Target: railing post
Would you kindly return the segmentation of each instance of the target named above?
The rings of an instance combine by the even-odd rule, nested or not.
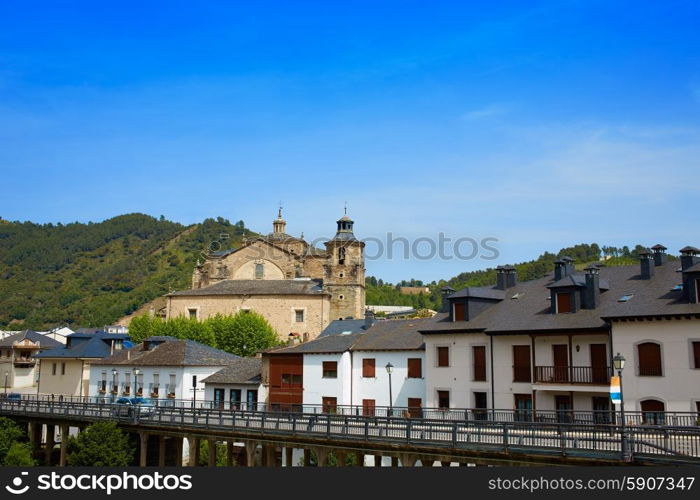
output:
[[[406,425],[406,439],[407,443],[410,443],[411,439],[411,435],[412,421],[411,419],[408,419]]]
[[[503,447],[505,452],[508,452],[509,446],[509,427],[507,423],[503,423]]]
[[[452,444],[455,448],[456,447],[457,441],[457,429],[458,423],[456,422],[455,421],[452,425]]]

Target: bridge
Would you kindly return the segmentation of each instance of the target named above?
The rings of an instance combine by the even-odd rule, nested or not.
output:
[[[484,412],[470,416],[470,410],[443,412],[441,417],[428,413],[416,419],[406,414],[363,415],[334,408],[330,411],[274,411],[267,408],[226,408],[204,403],[175,402],[146,411],[123,412],[124,406],[88,398],[70,398],[65,400],[38,397],[18,400],[0,399],[0,414],[28,424],[30,440],[36,453],[44,453],[47,465],[51,463],[55,446],[55,429],[60,428],[60,465],[66,465],[67,438],[71,428],[82,429],[93,422],[114,421],[127,432],[139,435],[139,465],[183,465],[183,447],[186,439],[190,466],[196,464],[200,441],[209,441],[209,465],[216,465],[216,443],[226,442],[228,464],[256,465],[256,453],[264,466],[280,465],[282,453],[286,465],[292,465],[292,450],[304,450],[304,465],[310,465],[312,451],[319,466],[326,466],[331,450],[341,463],[349,453],[355,453],[363,464],[365,456],[391,457],[392,463],[410,466],[435,462],[469,464],[556,464],[569,465],[640,464],[700,464],[700,427],[697,420],[683,419],[689,425],[615,424],[608,421],[572,419],[554,422],[511,418],[519,414],[511,412],[508,419]],[[653,421],[670,422],[679,416],[669,415]]]

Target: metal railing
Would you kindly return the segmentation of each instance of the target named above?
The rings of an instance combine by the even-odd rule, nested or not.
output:
[[[341,416],[387,417],[445,421],[481,421],[520,423],[526,422],[543,423],[565,423],[591,425],[618,425],[622,424],[620,412],[609,410],[591,411],[587,410],[501,409],[469,408],[445,408],[388,406],[333,405],[331,414]],[[145,400],[157,407],[246,411],[261,412],[296,413],[315,415],[329,414],[328,407],[321,404],[274,404],[263,402],[228,401],[180,399],[166,397],[166,393],[161,393],[157,399],[144,396]],[[648,426],[661,425],[700,428],[700,412],[661,412],[625,411],[625,426]],[[107,394],[89,397],[22,394],[20,399],[28,401],[110,404],[124,396]],[[0,392],[0,399],[4,396]]]
[[[591,384],[608,385],[612,374],[612,369],[608,367],[574,366],[535,366],[535,383],[551,383],[574,384]]]
[[[610,424],[603,426],[586,424],[527,422],[497,422],[484,420],[446,421],[388,417],[374,417],[334,414],[315,414],[280,411],[256,411],[164,406],[154,411],[126,414],[120,411],[120,405],[90,402],[86,399],[75,401],[57,401],[29,398],[20,400],[0,399],[0,414],[71,419],[86,421],[110,420],[152,428],[174,428],[184,433],[191,429],[197,430],[232,432],[244,439],[249,435],[267,435],[279,438],[324,438],[329,442],[338,444],[359,441],[383,443],[389,446],[404,445],[432,450],[445,448],[518,454],[560,455],[590,459],[621,460],[624,440],[633,457],[644,460],[671,461],[678,463],[700,463],[700,428],[665,426],[621,426]]]

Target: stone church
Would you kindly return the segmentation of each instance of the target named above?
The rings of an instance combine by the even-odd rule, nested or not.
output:
[[[248,240],[239,248],[208,253],[204,262],[198,262],[193,274],[191,290],[174,292],[167,295],[166,317],[170,318],[182,315],[202,320],[216,314],[234,314],[242,310],[252,310],[264,316],[282,339],[297,338],[301,340],[313,340],[332,320],[364,317],[365,304],[364,242],[358,241],[353,232],[353,222],[346,214],[337,221],[337,232],[332,239],[324,243],[325,250],[310,245],[303,239],[288,235],[280,207],[278,216],[273,222],[273,232],[268,235]]]

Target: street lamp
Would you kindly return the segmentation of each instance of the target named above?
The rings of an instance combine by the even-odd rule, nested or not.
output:
[[[116,394],[115,389],[117,384],[116,383],[116,377],[118,372],[115,367],[112,369],[113,381],[112,386],[112,390],[110,391],[112,395],[112,400],[114,400],[116,398]]]
[[[134,397],[136,397],[137,393],[138,377],[141,373],[141,371],[137,368],[135,369],[134,370]]]
[[[386,370],[388,374],[389,378],[389,416],[392,416],[393,412],[393,406],[392,383],[392,375],[394,366],[389,362],[386,366]]]
[[[621,429],[621,449],[623,461],[629,461],[631,457],[630,454],[628,438],[626,428],[626,422],[624,404],[624,399],[622,377],[622,372],[624,368],[626,360],[619,352],[613,358],[613,367],[618,376],[620,387],[620,407]]]

